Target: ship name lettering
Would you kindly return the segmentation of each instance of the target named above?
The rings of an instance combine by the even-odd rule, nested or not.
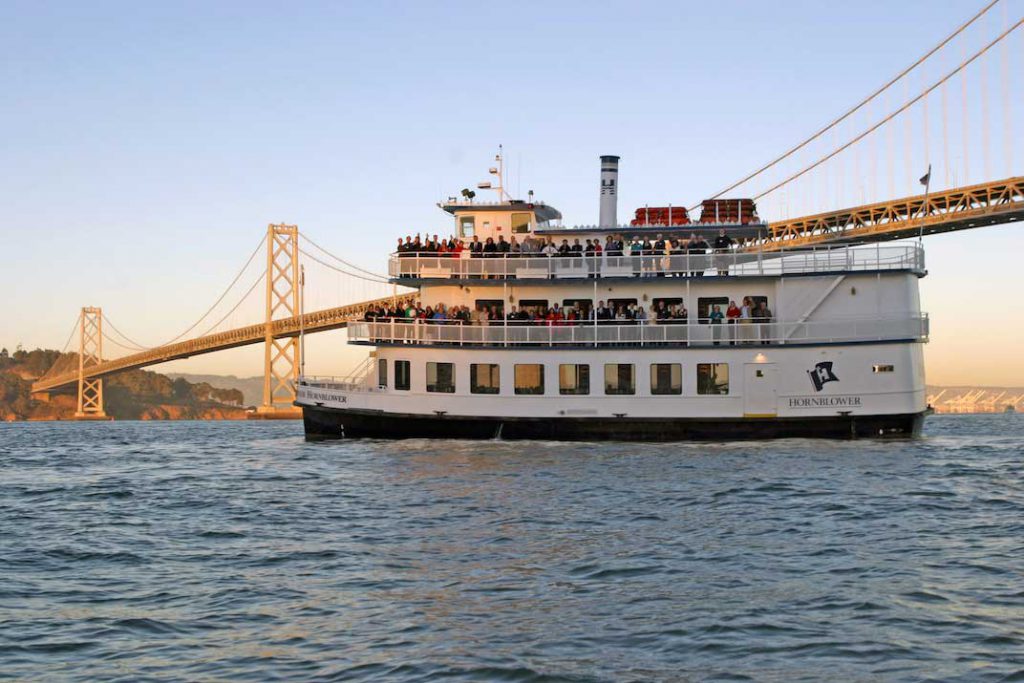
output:
[[[858,396],[808,396],[804,397],[796,397],[788,399],[788,407],[793,408],[845,407],[858,407],[862,405],[862,397]]]

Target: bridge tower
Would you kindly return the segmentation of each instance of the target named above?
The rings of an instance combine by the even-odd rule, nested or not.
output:
[[[263,403],[258,409],[258,414],[264,417],[297,417],[302,411],[293,405],[296,395],[296,388],[300,367],[299,341],[294,337],[275,337],[273,324],[275,319],[299,316],[299,263],[298,226],[271,223],[268,227],[267,243],[264,391]]]
[[[102,309],[97,307],[83,307],[80,314],[79,323],[78,380],[78,397],[75,418],[84,420],[93,419],[108,419],[104,410],[103,393],[103,378],[85,378],[85,372],[89,367],[99,364],[102,359]]]

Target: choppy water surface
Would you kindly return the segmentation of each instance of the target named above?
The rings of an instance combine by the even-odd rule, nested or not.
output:
[[[305,444],[298,423],[176,423],[38,424],[0,426],[0,678],[99,680],[241,679],[430,680],[861,680],[1024,681],[1024,417],[999,416],[931,417],[926,438],[915,442],[783,442],[682,445],[433,442]]]

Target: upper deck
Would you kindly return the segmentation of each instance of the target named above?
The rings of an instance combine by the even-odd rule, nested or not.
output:
[[[484,253],[464,251],[458,253],[404,252],[392,254],[389,260],[389,275],[395,281],[405,283],[453,282],[484,280],[577,280],[593,278],[700,277],[708,276],[749,277],[775,277],[816,274],[903,271],[922,276],[926,273],[923,247],[918,244],[875,244],[868,246],[844,245],[765,252],[728,250],[721,251],[703,250],[699,253],[682,253],[678,250],[645,249],[630,254],[628,247],[621,256],[581,251],[548,255],[534,252]]]

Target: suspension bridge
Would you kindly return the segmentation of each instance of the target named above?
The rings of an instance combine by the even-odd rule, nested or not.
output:
[[[806,138],[713,196],[755,197],[762,216],[770,216],[767,233],[741,245],[741,249],[771,251],[838,243],[859,243],[903,239],[1016,222],[1024,219],[1024,177],[1013,174],[1024,88],[1011,85],[1024,59],[1023,17],[1010,17],[1008,1],[993,0],[883,85]],[[116,373],[248,345],[264,344],[264,391],[259,413],[269,417],[294,415],[295,386],[301,365],[299,336],[344,328],[375,304],[408,304],[417,294],[385,276],[359,267],[320,246],[293,225],[271,224],[247,262],[205,314],[174,338],[148,347],[126,337],[100,307],[82,307],[59,361],[33,385],[34,396],[45,400],[53,392],[78,390],[76,418],[105,419],[102,379]],[[302,299],[307,265],[357,287],[337,288],[335,300],[312,307]],[[232,307],[227,305],[240,290],[242,295]],[[246,273],[256,278],[246,290]],[[319,286],[310,291],[331,292]]]

